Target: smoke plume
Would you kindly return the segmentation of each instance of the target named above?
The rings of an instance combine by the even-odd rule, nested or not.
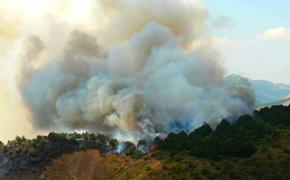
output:
[[[18,45],[19,50],[17,58],[20,64],[18,78],[18,85],[25,103],[33,115],[32,122],[35,128],[47,130],[86,130],[111,134],[119,138],[134,140],[150,138],[163,133],[167,133],[173,130],[185,130],[190,131],[206,123],[214,127],[223,118],[231,118],[252,111],[254,104],[252,92],[248,84],[238,85],[229,84],[224,81],[225,71],[216,50],[209,45],[193,45],[202,34],[207,16],[207,11],[200,1],[184,0],[101,0],[97,1],[84,1],[87,5],[81,18],[72,12],[72,16],[68,16],[52,7],[59,7],[54,4],[50,5],[45,16],[25,26],[33,30],[26,29]],[[66,0],[58,3],[68,3]]]

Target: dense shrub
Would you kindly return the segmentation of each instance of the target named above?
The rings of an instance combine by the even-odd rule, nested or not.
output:
[[[118,142],[117,140],[109,138],[110,137],[100,134],[96,135],[92,133],[85,133],[81,134],[75,133],[67,134],[69,133],[56,133],[52,132],[45,136],[37,136],[35,139],[29,140],[24,137],[16,137],[13,141],[8,141],[6,145],[0,142],[0,151],[8,160],[10,165],[10,169],[13,170],[30,169],[28,168],[44,165],[50,162],[54,158],[59,156],[65,153],[69,153],[77,150],[94,149],[99,149],[101,153],[105,153],[117,146]]]
[[[231,124],[225,119],[220,122],[214,132],[208,124],[205,124],[187,135],[184,131],[177,133],[170,133],[164,140],[156,139],[161,150],[170,152],[172,154],[176,154],[180,152],[187,152],[191,155],[199,157],[214,159],[220,159],[227,156],[240,157],[250,157],[256,150],[257,143],[263,143],[276,133],[269,124],[276,126],[290,126],[290,106],[274,106],[270,108],[264,108],[259,111],[255,111],[252,116],[248,115],[240,116],[233,125]]]

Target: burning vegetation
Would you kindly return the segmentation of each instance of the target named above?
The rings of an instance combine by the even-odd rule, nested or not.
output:
[[[29,140],[23,137],[18,137],[4,145],[3,143],[0,144],[1,154],[1,170],[2,176],[14,172],[34,169],[41,174],[41,169],[50,164],[56,158],[64,154],[93,149],[97,150],[105,157],[111,154],[119,154],[128,156],[135,160],[147,158],[160,160],[182,156],[193,157],[218,163],[230,159],[248,159],[253,157],[265,148],[277,148],[285,138],[290,138],[290,106],[274,106],[270,108],[265,108],[254,112],[252,116],[247,115],[241,116],[232,124],[223,119],[214,131],[207,123],[188,134],[183,131],[176,133],[172,132],[165,138],[156,137],[154,141],[148,142],[144,140],[139,141],[137,145],[131,142],[121,142],[108,136],[100,134],[96,135],[93,133],[51,133],[47,136],[39,136],[35,139]],[[290,152],[286,144],[284,153]]]

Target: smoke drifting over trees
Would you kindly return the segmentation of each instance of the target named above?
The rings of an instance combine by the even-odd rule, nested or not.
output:
[[[225,83],[224,78],[224,69],[221,63],[217,52],[209,45],[201,45],[195,42],[202,33],[207,14],[206,8],[198,1],[146,0],[137,1],[127,0],[102,0],[83,2],[89,4],[81,21],[74,16],[68,17],[55,10],[48,10],[47,15],[40,20],[29,25],[33,31],[28,30],[21,36],[22,40],[18,43],[20,64],[18,82],[22,96],[33,117],[32,121],[35,128],[49,130],[86,130],[111,134],[118,138],[136,141],[140,139],[150,139],[158,134],[167,133],[173,130],[192,130],[199,127],[205,122],[214,127],[224,118],[228,118],[251,112],[254,106],[254,100],[252,91],[247,83],[241,86]]]

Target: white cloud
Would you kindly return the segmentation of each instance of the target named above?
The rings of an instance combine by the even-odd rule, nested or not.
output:
[[[234,73],[243,75],[253,79],[261,79],[270,80],[276,82],[285,83],[290,84],[289,76],[290,78],[290,58],[289,54],[290,44],[290,29],[282,27],[278,27],[276,28],[269,29],[259,34],[253,36],[242,38],[215,37],[198,41],[196,41],[191,47],[198,47],[209,44],[219,49],[220,54],[227,68],[229,74]]]
[[[272,28],[265,31],[260,37],[263,39],[270,40],[283,39],[287,39],[289,38],[290,40],[290,29],[288,29],[284,27],[275,27],[277,28]]]

